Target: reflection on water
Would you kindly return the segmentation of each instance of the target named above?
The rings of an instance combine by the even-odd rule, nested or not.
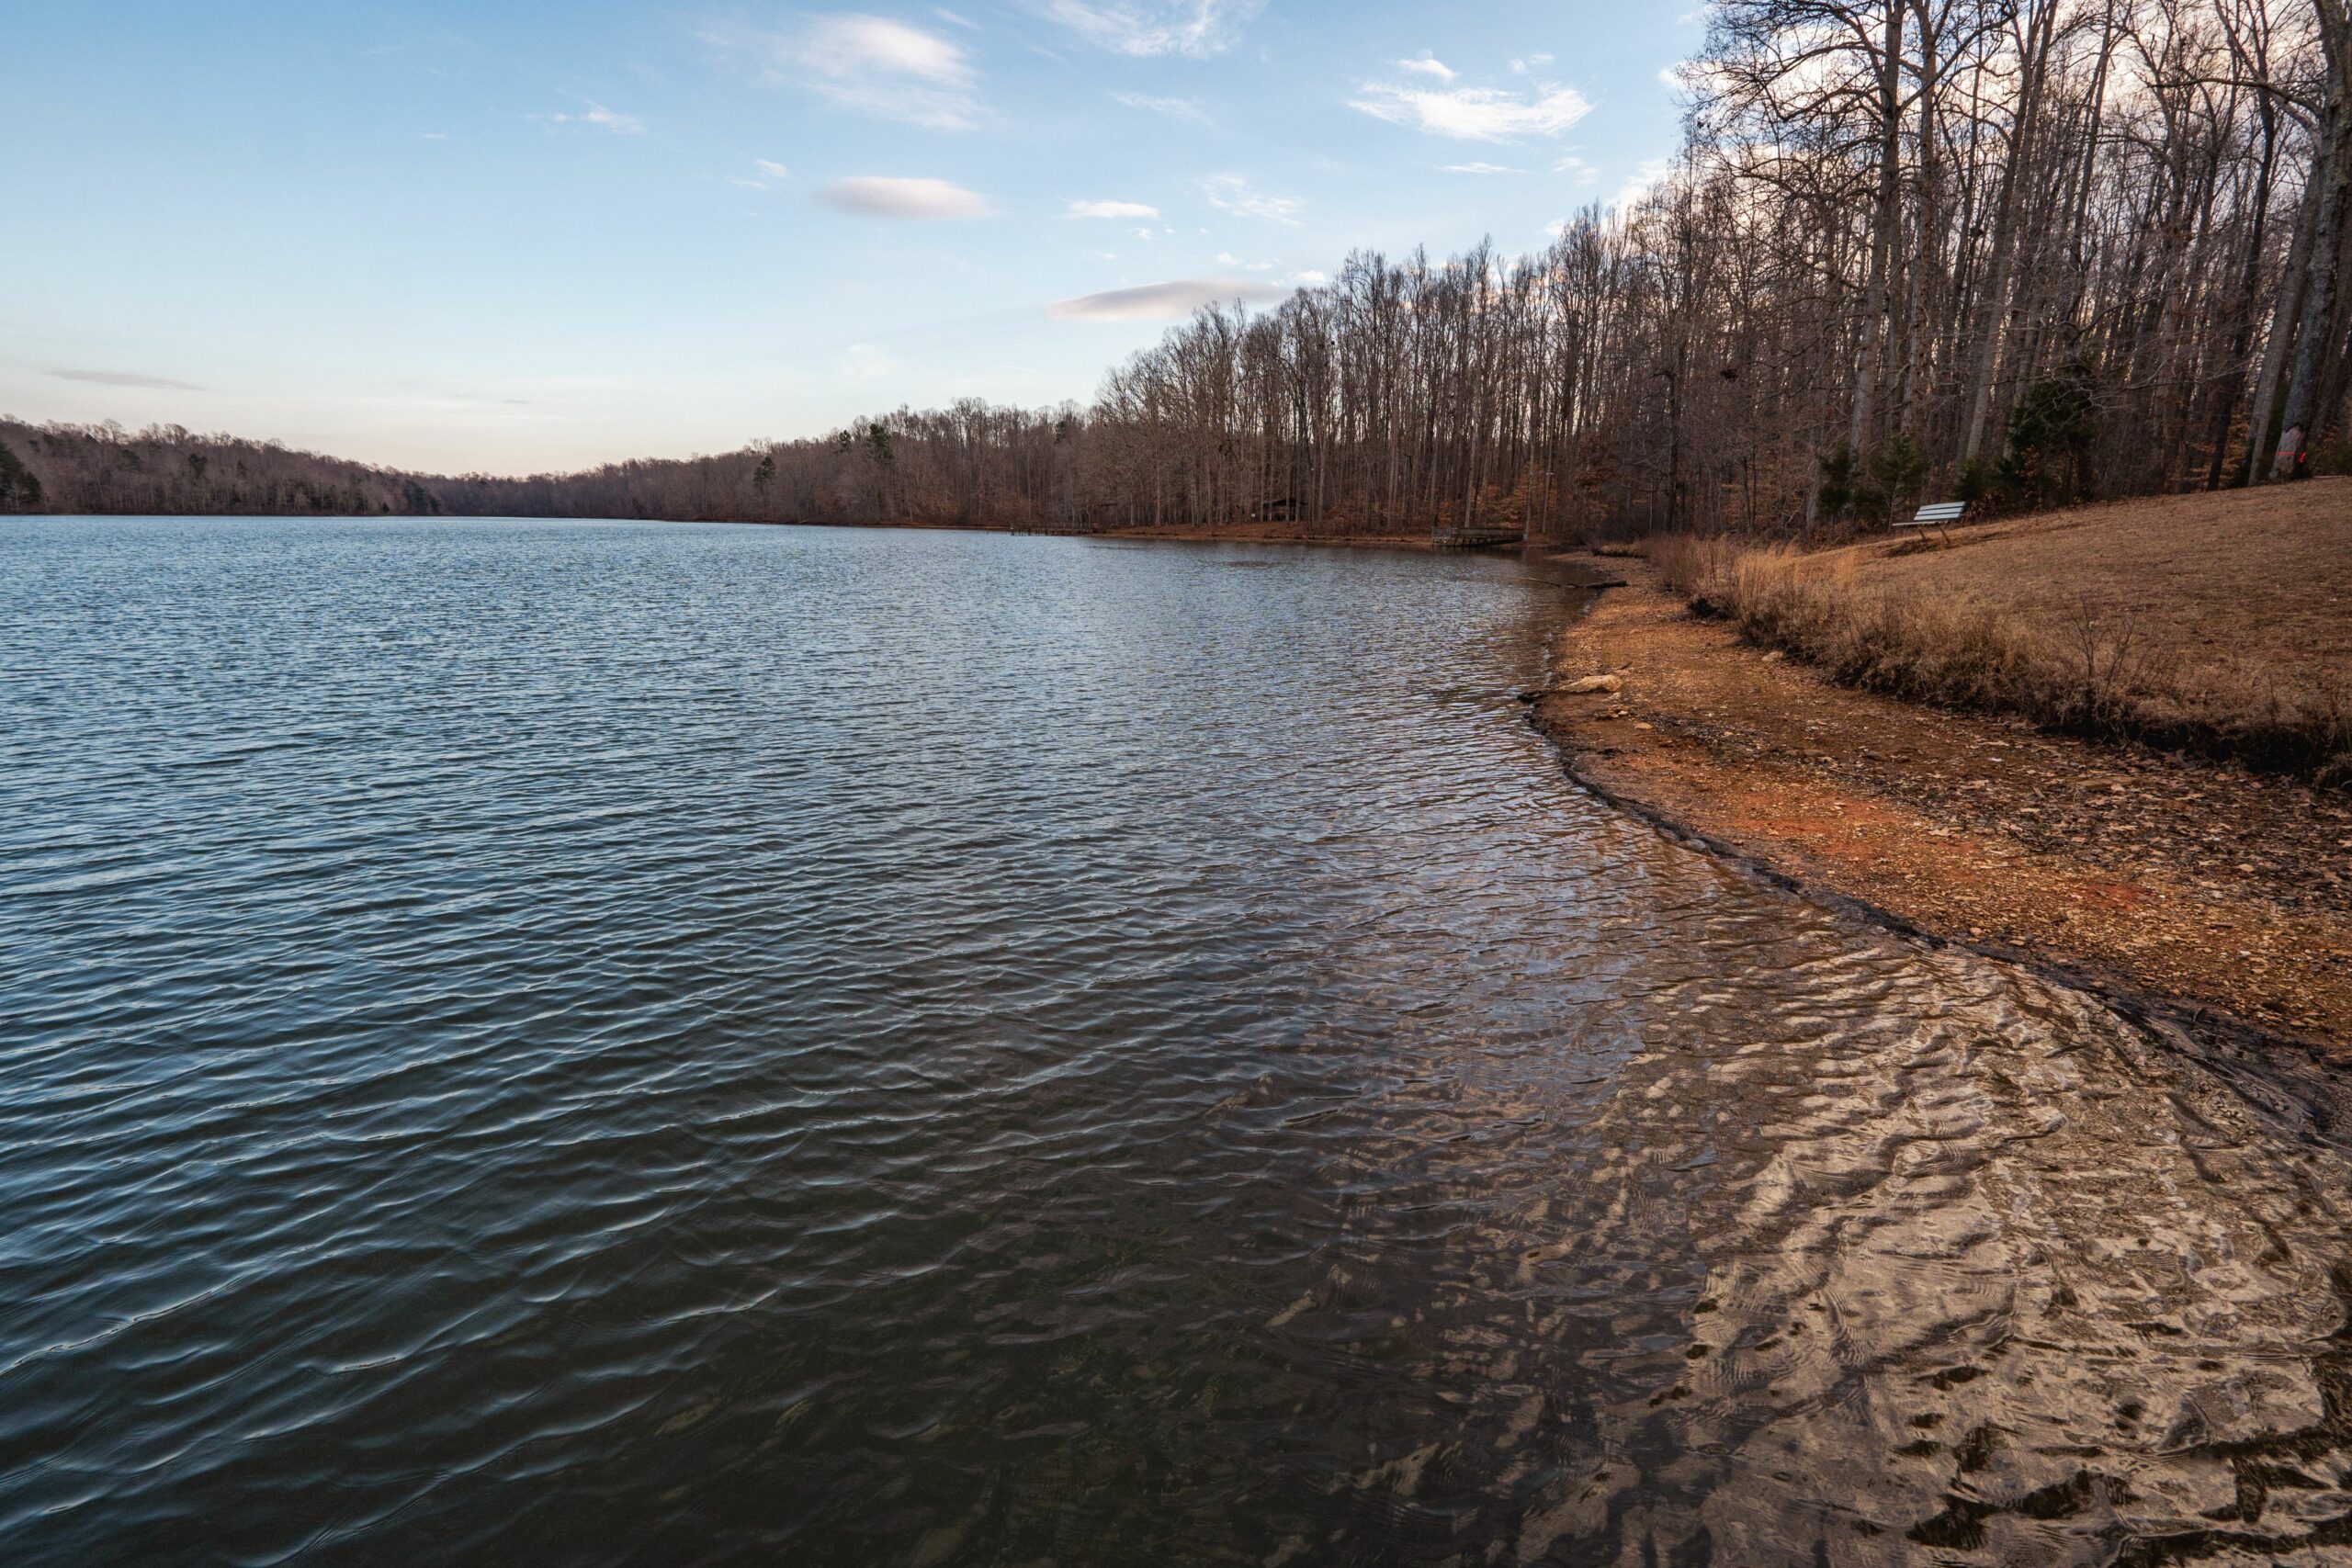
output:
[[[1985,962],[1915,948],[1756,888],[1577,793],[1509,700],[1565,608],[1564,590],[1508,562],[952,536],[574,525],[40,522],[0,531],[0,1533],[12,1562],[2332,1562],[2346,1551],[2345,1156],[2302,1087]]]

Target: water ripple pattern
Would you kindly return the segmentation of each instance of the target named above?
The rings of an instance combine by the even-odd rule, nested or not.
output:
[[[2010,969],[1879,935],[1740,878],[1577,792],[1513,702],[1571,595],[1517,562],[952,535],[574,524],[77,520],[0,524],[0,1557],[10,1562],[1080,1564],[2334,1562],[2352,1552],[2346,1154],[2324,1099],[2276,1066],[2146,1027]]]

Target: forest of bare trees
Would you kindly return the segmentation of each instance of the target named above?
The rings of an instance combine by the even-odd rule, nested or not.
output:
[[[1209,308],[1109,375],[1093,406],[1030,412],[974,403],[858,420],[825,438],[529,479],[410,477],[186,432],[0,427],[0,510],[390,512],[1100,527],[1189,527],[1276,522],[1315,534],[1413,533],[1442,525],[1523,525],[1544,536],[1670,527],[1789,535],[1849,517],[1869,523],[1931,491],[2007,505],[2279,480],[2351,466],[2352,326],[2345,277],[2352,235],[2352,32],[2344,0],[1720,0],[1704,50],[1686,66],[1690,133],[1673,168],[1638,201],[1577,216],[1542,253],[1510,260],[1485,244],[1443,261],[1363,254],[1269,311]]]
[[[177,426],[157,425],[133,434],[116,426],[32,425],[0,417],[0,513],[306,514],[426,514],[442,510],[426,481],[413,476],[225,434],[198,435]]]
[[[1208,522],[1281,511],[1337,530],[1400,531],[1449,522],[1528,524],[1542,533],[1647,526],[1794,531],[1834,513],[1883,513],[1928,490],[2018,503],[2287,479],[2318,463],[2342,468],[2352,360],[2341,289],[2352,152],[2351,50],[2342,0],[1727,0],[1715,7],[1707,49],[1688,66],[1691,131],[1675,170],[1625,211],[1578,216],[1546,252],[1507,264],[1482,247],[1444,263],[1353,256],[1334,280],[1259,317],[1209,310],[1113,375],[1089,422],[1080,494],[1127,516]]]

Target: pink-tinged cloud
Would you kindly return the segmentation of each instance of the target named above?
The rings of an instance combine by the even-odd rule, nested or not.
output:
[[[1182,319],[1205,305],[1228,302],[1264,303],[1283,298],[1287,291],[1266,283],[1239,278],[1208,278],[1176,280],[1103,292],[1057,302],[1048,307],[1048,313],[1057,319],[1096,321],[1147,321]]]
[[[864,216],[906,219],[969,219],[988,216],[991,210],[984,196],[936,178],[854,176],[835,181],[820,192],[820,199],[837,209]]]
[[[97,369],[69,368],[48,371],[51,378],[119,388],[178,390],[204,390],[200,387],[177,379],[134,373]]]

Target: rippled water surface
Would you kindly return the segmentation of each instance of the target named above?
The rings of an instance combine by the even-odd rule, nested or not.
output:
[[[2347,1561],[2346,1159],[2310,1086],[1990,964],[1874,934],[1747,881],[1580,794],[1511,700],[1573,597],[1516,562],[946,535],[595,525],[13,520],[0,525],[0,1548],[7,1562],[1802,1563]]]

